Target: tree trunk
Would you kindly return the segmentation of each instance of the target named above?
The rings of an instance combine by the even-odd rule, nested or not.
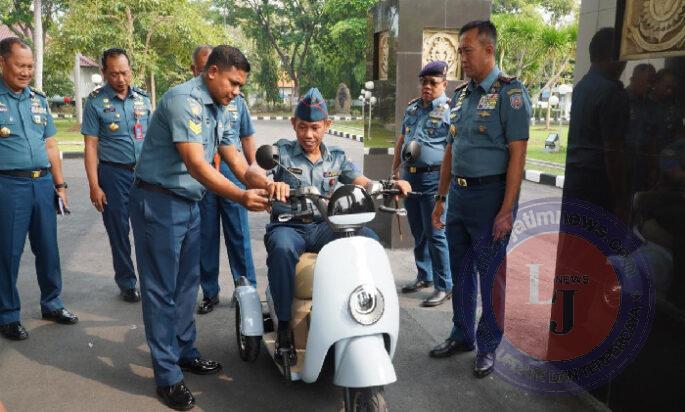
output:
[[[75,55],[74,78],[75,93],[76,117],[79,124],[81,124],[82,120],[82,94],[80,76],[81,78],[80,67],[80,54],[78,51]]]
[[[34,79],[34,84],[37,89],[42,90],[43,88],[43,56],[44,52],[43,41],[43,30],[41,18],[42,3],[41,0],[34,0],[34,21],[33,38],[35,58]]]
[[[150,78],[150,87],[151,105],[153,110],[157,109],[156,108],[156,90],[155,75],[154,71],[151,71]]]

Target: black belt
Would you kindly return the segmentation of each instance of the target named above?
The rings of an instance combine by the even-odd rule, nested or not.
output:
[[[468,177],[452,176],[455,184],[461,187],[465,187],[482,185],[486,184],[499,182],[506,181],[506,174],[501,174],[499,175],[494,175],[478,177]]]
[[[412,174],[419,173],[425,173],[430,172],[439,171],[441,167],[441,165],[436,165],[432,166],[418,167],[410,166],[406,168],[408,172]]]
[[[45,168],[34,170],[0,170],[0,174],[15,177],[29,178],[36,179],[44,176],[49,173],[49,169]]]
[[[189,202],[193,201],[192,200],[184,197],[168,189],[161,186],[144,181],[137,178],[134,181],[134,185],[139,188],[171,196]]]
[[[121,169],[133,172],[135,169],[135,164],[125,164],[106,161],[100,161],[100,164],[102,164]]]

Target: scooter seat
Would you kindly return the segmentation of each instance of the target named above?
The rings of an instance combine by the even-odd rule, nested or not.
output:
[[[302,300],[311,300],[312,298],[313,285],[314,271],[317,254],[313,253],[303,253],[300,257],[295,269],[295,289],[294,294],[295,298]]]

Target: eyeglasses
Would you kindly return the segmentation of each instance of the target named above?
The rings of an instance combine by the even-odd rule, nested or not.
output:
[[[419,83],[423,86],[429,85],[433,87],[435,87],[443,83],[445,81],[443,80],[438,80],[422,78],[420,80],[419,78]]]

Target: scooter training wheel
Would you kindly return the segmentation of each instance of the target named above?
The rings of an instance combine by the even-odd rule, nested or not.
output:
[[[240,358],[244,361],[249,362],[254,362],[258,357],[260,350],[260,342],[261,338],[258,336],[244,336],[241,332],[241,310],[239,301],[236,298],[235,323],[235,329]]]

